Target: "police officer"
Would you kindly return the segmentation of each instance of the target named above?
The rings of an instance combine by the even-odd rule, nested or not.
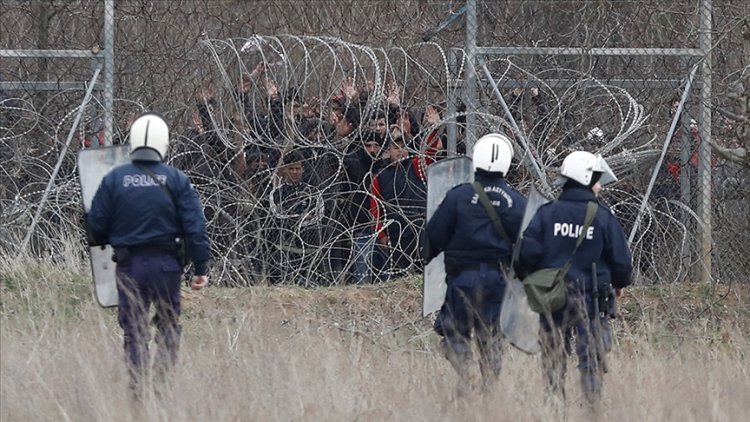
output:
[[[541,315],[542,337],[542,358],[548,393],[559,394],[564,398],[565,357],[570,351],[570,339],[574,331],[583,391],[590,405],[596,406],[600,397],[605,354],[611,349],[611,332],[607,316],[614,311],[614,296],[621,296],[623,288],[631,283],[631,254],[620,224],[610,210],[597,202],[597,196],[603,185],[617,180],[604,159],[584,151],[571,152],[564,160],[557,184],[562,184],[562,191],[557,200],[543,206],[537,211],[524,232],[516,271],[521,276],[540,269],[563,267],[570,258],[570,268],[566,275],[567,298],[565,306],[547,316]],[[584,228],[587,205],[591,200],[598,205],[593,221],[583,234],[583,240],[579,248],[575,247],[579,235]]]
[[[205,219],[200,201],[187,176],[179,170],[163,163],[169,144],[169,127],[158,113],[148,112],[134,121],[130,129],[131,163],[115,168],[104,177],[96,193],[86,220],[90,238],[93,244],[110,243],[115,250],[118,285],[118,321],[124,332],[124,344],[132,388],[137,397],[140,384],[148,366],[148,315],[151,303],[155,304],[155,315],[153,321],[157,328],[156,342],[158,350],[154,364],[157,380],[163,378],[176,361],[181,336],[180,315],[180,284],[183,269],[180,242],[185,246],[196,270],[190,286],[197,291],[207,285],[207,267],[209,259],[209,247]]]
[[[501,266],[509,266],[513,247],[510,239],[517,239],[526,203],[526,199],[506,182],[514,150],[509,139],[501,134],[488,134],[477,141],[473,154],[475,181],[481,183],[508,237],[499,234],[472,183],[464,183],[450,190],[427,224],[427,238],[429,242],[427,260],[444,250],[447,290],[445,300],[436,320],[434,329],[442,338],[441,345],[443,353],[459,375],[458,393],[463,396],[471,387],[468,370],[472,360],[471,339],[473,331],[480,354],[479,362],[484,388],[489,388],[498,376],[501,368],[501,340],[498,324],[501,306],[506,284]]]

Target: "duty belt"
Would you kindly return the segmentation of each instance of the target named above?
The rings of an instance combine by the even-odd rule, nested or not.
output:
[[[129,252],[132,256],[138,255],[143,256],[154,256],[169,255],[174,256],[176,252],[174,245],[171,249],[164,246],[148,245],[138,245],[136,246],[131,246],[127,248]]]
[[[501,271],[501,266],[499,262],[483,262],[479,263],[463,263],[456,266],[459,271],[480,271],[483,265],[488,271]]]

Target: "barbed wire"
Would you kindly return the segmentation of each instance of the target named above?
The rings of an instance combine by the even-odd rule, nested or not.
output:
[[[425,30],[461,5],[457,2],[350,4],[334,6],[322,3],[312,12],[284,2],[117,2],[117,119],[114,143],[124,143],[128,121],[145,109],[158,109],[171,121],[175,140],[168,161],[189,174],[206,207],[216,278],[231,286],[280,281],[310,285],[347,283],[361,279],[363,267],[373,281],[421,271],[414,239],[423,226],[423,204],[379,198],[359,179],[352,179],[351,159],[360,151],[374,117],[384,115],[386,131],[398,130],[407,137],[406,148],[422,172],[431,160],[444,158],[450,122],[457,122],[457,153],[465,153],[464,134],[469,128],[479,134],[499,130],[528,145],[530,156],[520,143],[511,182],[524,191],[538,181],[531,160],[551,179],[568,150],[585,149],[605,154],[621,181],[604,196],[627,230],[635,220],[670,123],[670,110],[689,64],[671,57],[574,57],[563,55],[487,57],[487,64],[521,132],[515,134],[487,79],[480,81],[477,106],[468,110],[460,99],[453,110],[448,101],[459,96],[468,66],[462,24],[449,25],[427,42],[419,42]],[[662,2],[579,4],[582,10],[555,3],[519,1],[496,7],[480,2],[479,41],[484,45],[522,45],[594,47],[648,45],[677,48],[695,44],[698,31],[694,13]],[[0,240],[6,250],[15,250],[36,210],[81,99],[79,90],[63,90],[50,94],[5,93],[0,99],[0,180],[3,227]],[[696,141],[689,115],[685,115],[676,134],[632,245],[641,280],[681,280],[702,261],[695,246],[701,228],[696,174],[705,163],[693,161]],[[0,39],[12,47],[85,48],[99,44],[102,7],[97,1],[33,6],[12,3],[1,18],[9,29]],[[716,279],[739,278],[747,275],[749,218],[741,202],[748,200],[748,169],[723,161],[711,163],[715,193],[709,205],[717,216],[713,236]],[[66,233],[78,233],[82,243],[80,197],[73,153],[64,162],[31,243],[37,254],[56,254]],[[730,32],[743,21],[742,8],[730,2],[714,2],[719,43],[714,92],[718,104],[729,107],[722,97],[742,75],[743,58],[731,55],[743,38]],[[2,73],[11,81],[54,76],[88,80],[89,65],[70,59],[36,61],[3,59]],[[104,103],[96,97],[76,135],[78,149],[99,145]],[[388,188],[421,199],[427,182],[416,177]],[[289,182],[287,156],[300,154],[304,186]],[[351,133],[335,134],[350,107],[360,116]],[[46,8],[49,24],[45,41],[31,18]],[[71,34],[57,21],[63,15],[83,28]],[[729,140],[735,128],[716,123],[714,133]],[[368,220],[348,214],[355,196]],[[371,199],[382,224],[374,225],[370,211]],[[380,174],[382,164],[371,164],[365,174]],[[387,244],[381,246],[382,233],[390,234]],[[667,88],[642,82],[661,81]]]

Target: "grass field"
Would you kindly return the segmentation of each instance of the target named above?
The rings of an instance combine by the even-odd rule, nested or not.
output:
[[[511,421],[586,420],[573,359],[568,376],[569,399],[564,407],[544,404],[539,358],[508,349],[501,380],[491,393],[463,399],[454,399],[455,374],[436,349],[437,337],[430,331],[431,320],[420,318],[421,295],[416,280],[403,280],[371,287],[344,287],[308,290],[288,287],[261,287],[250,289],[209,288],[199,293],[184,291],[183,344],[173,389],[163,398],[148,396],[141,406],[133,406],[126,393],[126,371],[122,360],[121,337],[114,310],[99,309],[90,296],[87,268],[80,264],[64,266],[7,258],[0,261],[0,421],[262,421],[271,420],[394,421],[463,420]],[[621,305],[621,318],[616,321],[617,341],[610,358],[611,370],[605,379],[604,421],[745,421],[750,409],[750,285],[678,285],[632,288]]]

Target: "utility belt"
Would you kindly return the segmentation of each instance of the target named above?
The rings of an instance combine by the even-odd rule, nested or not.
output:
[[[608,287],[596,286],[598,287],[596,291],[583,288],[585,284],[581,279],[577,281],[567,281],[566,284],[569,292],[574,292],[578,297],[587,301],[591,300],[592,309],[598,309],[600,317],[617,318],[616,299],[614,288],[610,285]]]
[[[480,271],[484,265],[485,270],[502,272],[500,261],[474,262],[459,262],[455,258],[451,259],[446,257],[444,260],[446,274],[450,276],[456,276],[464,271]]]
[[[133,256],[163,256],[165,255],[173,257],[178,260],[183,267],[187,265],[187,259],[185,247],[185,242],[179,237],[174,239],[173,244],[164,243],[148,244],[114,248],[112,261],[122,265],[129,265]]]

